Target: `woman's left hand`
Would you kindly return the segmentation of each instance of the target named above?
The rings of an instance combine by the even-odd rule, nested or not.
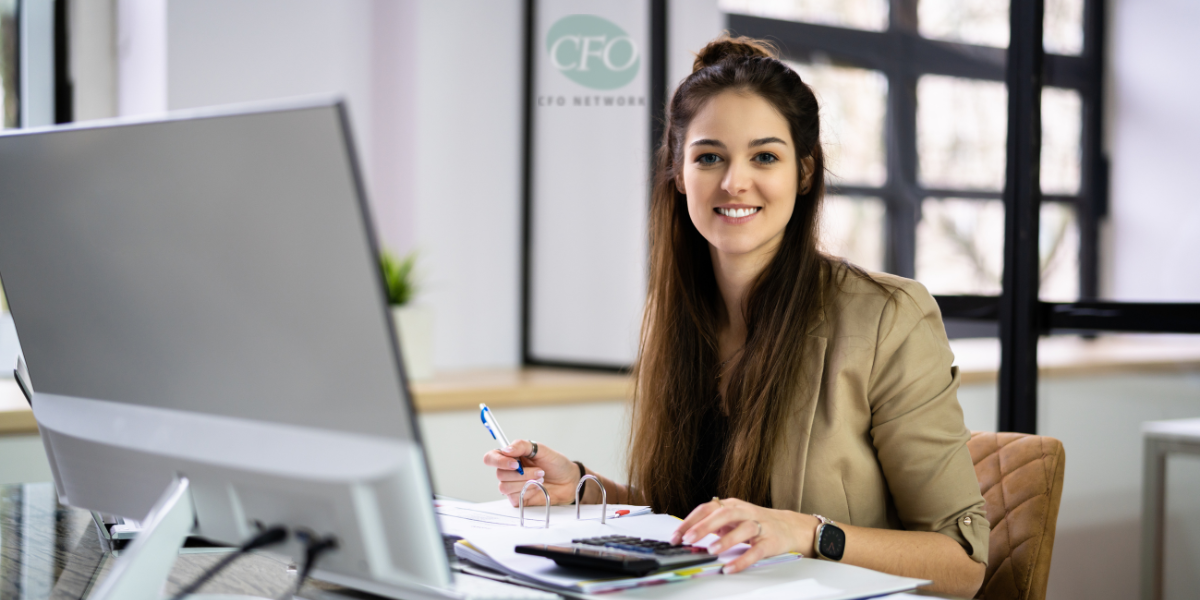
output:
[[[677,529],[672,538],[672,543],[694,543],[709,534],[716,534],[720,538],[709,546],[710,554],[717,554],[739,543],[748,543],[751,547],[737,559],[725,565],[723,571],[727,574],[739,572],[763,558],[790,552],[808,554],[812,552],[815,529],[819,522],[815,517],[791,511],[769,509],[736,499],[714,499],[695,508]]]

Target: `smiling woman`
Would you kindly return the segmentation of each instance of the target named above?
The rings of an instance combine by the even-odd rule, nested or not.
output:
[[[733,574],[768,556],[791,551],[932,581],[934,590],[970,597],[979,589],[986,568],[989,531],[957,395],[959,380],[936,303],[921,284],[891,275],[872,273],[819,251],[818,226],[826,182],[818,103],[811,89],[761,41],[723,37],[703,48],[668,106],[663,142],[657,156],[650,217],[650,279],[635,382],[628,486],[604,479],[610,501],[651,505],[655,511],[686,516],[674,540],[690,543],[712,533],[721,537],[708,548],[715,553],[744,542],[752,547],[724,569]],[[585,469],[551,448],[522,440],[485,456],[485,463],[496,468],[500,491],[516,506],[526,480],[541,478],[553,502],[569,503]],[[517,458],[525,459],[524,474],[513,469]],[[529,494],[524,502],[537,505],[542,497]]]

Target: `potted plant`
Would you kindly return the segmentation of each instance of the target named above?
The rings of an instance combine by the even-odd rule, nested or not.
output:
[[[381,252],[380,262],[398,343],[409,380],[429,379],[433,373],[433,360],[432,311],[427,307],[412,302],[418,291],[414,271],[417,255],[415,251],[400,259],[387,250]]]

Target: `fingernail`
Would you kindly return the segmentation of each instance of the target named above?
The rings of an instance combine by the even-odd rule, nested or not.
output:
[[[545,474],[545,472],[541,470],[539,470],[538,472],[537,470],[537,475],[539,478],[543,478]]]
[[[539,477],[537,481],[540,483],[544,483],[544,477]]]
[[[720,544],[714,543],[708,547],[708,551],[710,555],[715,555],[720,553],[721,549]]]
[[[509,468],[515,470],[519,468],[519,463],[515,461],[509,463]]]
[[[695,540],[694,535],[690,533],[683,536],[682,541],[687,544],[692,544]]]
[[[506,453],[512,452],[512,447],[511,445],[503,448],[502,451]]]

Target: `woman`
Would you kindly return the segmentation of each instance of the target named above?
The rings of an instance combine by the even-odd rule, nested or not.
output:
[[[933,581],[934,590],[970,598],[981,585],[986,565],[989,529],[967,444],[969,437],[956,396],[958,377],[937,306],[923,286],[900,277],[867,273],[818,251],[818,218],[824,191],[824,168],[816,100],[811,90],[762,41],[724,37],[705,46],[669,104],[664,142],[657,157],[650,223],[651,245],[650,286],[637,365],[628,486],[603,478],[610,502],[648,504],[657,512],[686,515],[674,538],[687,544],[712,533],[721,537],[710,548],[717,552],[744,541],[752,548],[725,568],[726,574],[742,570],[761,558],[790,551]],[[546,446],[522,441],[484,456],[515,506],[526,479],[542,479],[554,503],[570,503],[585,468]],[[525,461],[525,476],[515,472],[517,458]],[[526,496],[527,504],[540,503],[540,492]],[[598,491],[589,488],[589,501],[599,501]]]

